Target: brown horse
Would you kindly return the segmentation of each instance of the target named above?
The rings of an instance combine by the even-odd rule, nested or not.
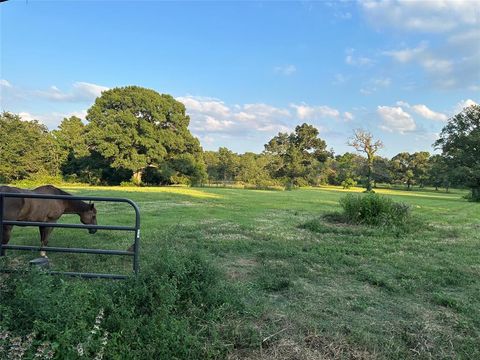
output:
[[[82,223],[86,224],[97,225],[95,204],[89,204],[79,200],[48,199],[20,198],[10,198],[6,197],[4,200],[4,220],[17,221],[49,222],[54,224],[64,214],[78,214]],[[22,189],[6,186],[0,186],[0,192],[11,193],[44,194],[55,195],[72,195],[51,185],[45,185],[32,190]],[[47,246],[49,236],[53,229],[53,227],[39,226],[41,245]],[[3,225],[3,244],[7,244],[10,239],[11,232],[13,225]],[[97,229],[89,229],[89,233],[94,234]],[[41,251],[40,255],[46,257],[45,251]],[[3,248],[0,256],[6,255]]]

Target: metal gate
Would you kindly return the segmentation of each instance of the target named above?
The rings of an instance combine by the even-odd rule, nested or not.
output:
[[[140,231],[140,214],[139,209],[135,202],[125,198],[98,197],[86,196],[54,195],[35,194],[5,193],[0,192],[0,250],[5,249],[30,251],[34,250],[39,251],[53,252],[74,253],[114,255],[128,256],[133,257],[133,271],[136,275],[139,270],[139,253]],[[4,210],[5,198],[24,198],[47,199],[74,200],[127,203],[133,207],[135,211],[135,226],[96,225],[52,223],[44,222],[18,221],[4,220]],[[77,229],[116,230],[134,232],[134,242],[133,251],[129,251],[98,249],[78,248],[51,247],[16,245],[8,245],[2,244],[3,240],[3,225],[32,226],[38,226]],[[81,272],[64,272],[51,271],[49,273],[90,278],[126,279],[128,275]]]

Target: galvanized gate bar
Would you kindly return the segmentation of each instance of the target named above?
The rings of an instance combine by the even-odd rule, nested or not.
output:
[[[129,199],[123,198],[59,195],[36,194],[16,193],[0,193],[0,252],[5,249],[31,251],[35,250],[55,252],[118,255],[133,256],[133,271],[137,274],[139,270],[139,253],[140,231],[140,212],[137,204]],[[127,203],[133,207],[135,212],[135,226],[97,225],[52,223],[44,222],[18,221],[4,220],[4,199],[8,197],[11,198],[31,198],[51,200],[59,199],[64,200],[72,200],[95,201],[110,202]],[[3,225],[30,226],[39,226],[65,228],[86,229],[107,230],[134,231],[134,251],[129,251],[97,249],[74,248],[33,246],[19,245],[3,245]],[[125,279],[128,275],[79,272],[63,272],[51,271],[50,274],[61,274],[71,276],[79,276],[87,278],[98,278]]]
[[[136,231],[136,227],[120,226],[116,226],[100,225],[78,224],[70,224],[56,223],[42,222],[20,221],[12,221],[4,220],[3,223],[5,225],[28,226],[42,226],[54,228],[74,228],[87,229],[108,230],[131,231]]]
[[[47,271],[49,272],[45,272],[45,274],[50,275],[63,275],[72,277],[93,278],[97,278],[118,279],[126,279],[129,277],[128,275],[101,273],[74,272],[67,272],[51,271]],[[25,273],[28,271],[22,270],[15,270],[3,269],[2,272],[5,273]]]
[[[79,248],[52,247],[33,246],[23,245],[3,245],[4,249],[18,250],[35,251],[33,250],[40,251],[56,252],[69,253],[78,253],[99,254],[122,255],[134,256],[134,252],[118,250],[95,249]]]
[[[127,279],[128,277],[127,275],[113,274],[91,273],[83,272],[64,272],[50,271],[49,274],[56,275],[62,275],[74,277],[91,278],[97,278],[116,279],[120,280],[124,279]]]

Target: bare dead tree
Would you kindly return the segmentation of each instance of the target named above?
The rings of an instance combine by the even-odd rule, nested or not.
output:
[[[367,166],[368,164],[366,191],[372,191],[372,177],[374,160],[376,152],[383,147],[383,143],[379,140],[374,140],[373,135],[365,130],[360,129],[356,129],[353,136],[348,140],[347,144],[355,148],[358,152],[362,152],[366,154],[367,158]]]

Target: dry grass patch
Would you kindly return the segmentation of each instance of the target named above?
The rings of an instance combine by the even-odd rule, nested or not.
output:
[[[371,360],[377,358],[376,354],[373,354],[364,349],[356,348],[341,338],[333,338],[317,335],[310,335],[301,341],[297,341],[288,337],[284,337],[273,343],[267,348],[262,348],[256,351],[248,353],[235,353],[228,357],[229,360],[317,360]]]
[[[256,260],[247,258],[240,257],[234,259],[225,265],[227,275],[230,279],[238,281],[244,281],[251,276],[255,269],[259,265]]]

